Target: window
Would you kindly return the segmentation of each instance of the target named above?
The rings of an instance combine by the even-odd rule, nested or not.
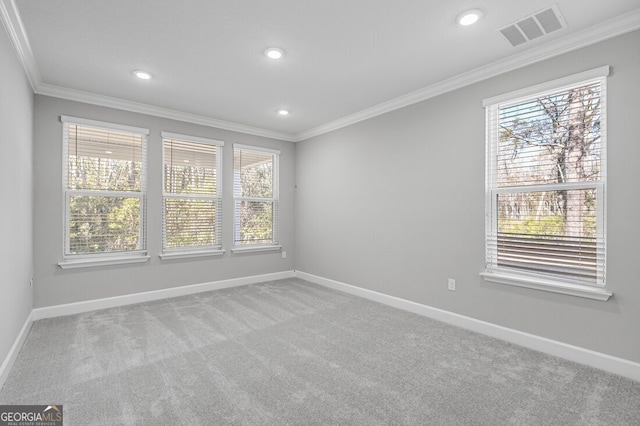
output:
[[[191,251],[213,251],[221,249],[222,244],[221,233],[221,226],[222,209],[220,168],[223,142],[214,140],[162,132],[164,157],[163,180],[163,253]]]
[[[64,259],[69,265],[76,261],[106,257],[137,256],[146,256],[145,220],[146,172],[146,145],[148,130],[126,126],[62,116],[63,128],[63,184],[65,201],[64,246]],[[64,261],[60,266],[65,267]]]
[[[562,80],[485,101],[487,117],[486,266],[485,279],[505,283],[606,300],[612,294],[605,290],[605,260],[606,118],[605,97],[608,66]]]
[[[235,207],[234,246],[278,245],[278,169],[279,151],[240,145],[234,145],[234,201]]]

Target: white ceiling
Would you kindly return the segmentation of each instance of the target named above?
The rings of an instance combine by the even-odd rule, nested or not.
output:
[[[0,15],[20,54],[35,92],[148,113],[288,140],[299,140],[391,110],[499,73],[640,27],[640,0],[593,1],[577,0],[273,0],[1,0]],[[524,17],[557,4],[568,27],[514,48],[497,30]],[[455,22],[456,15],[470,7],[484,10],[484,17],[472,27],[459,27]],[[269,60],[262,53],[269,45],[283,48],[286,56],[280,61]],[[138,68],[152,72],[154,79],[142,82],[131,73]],[[288,118],[276,115],[280,107],[292,110]]]

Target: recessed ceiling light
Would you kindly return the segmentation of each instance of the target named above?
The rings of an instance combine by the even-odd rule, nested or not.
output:
[[[471,25],[475,23],[483,16],[483,12],[478,9],[471,9],[462,13],[458,16],[456,20],[458,24],[463,26],[467,26]]]
[[[139,78],[144,80],[148,80],[152,78],[152,75],[148,72],[140,70],[136,70],[135,72],[134,70],[134,75]]]
[[[285,109],[281,109],[276,112],[281,116],[288,116],[290,113],[290,111]]]
[[[107,154],[112,154],[113,152],[108,150],[104,152]]]
[[[268,57],[272,59],[280,59],[284,55],[284,51],[282,49],[275,47],[271,47],[266,49],[264,53]]]

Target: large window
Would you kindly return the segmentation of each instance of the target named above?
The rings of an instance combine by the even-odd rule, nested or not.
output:
[[[63,184],[65,201],[64,246],[64,261],[82,260],[127,255],[146,256],[145,221],[146,169],[146,142],[148,130],[119,125],[63,116]]]
[[[163,253],[187,251],[208,251],[220,249],[222,245],[221,232],[222,204],[220,170],[222,141],[212,140],[163,132],[164,167],[163,172],[164,193],[163,198]]]
[[[278,169],[279,151],[240,145],[234,145],[234,195],[235,213],[234,246],[276,245],[278,241]]]
[[[487,121],[487,193],[486,279],[577,295],[605,299],[611,294],[605,291],[605,220],[606,144],[605,89],[608,66],[566,79],[486,101]]]

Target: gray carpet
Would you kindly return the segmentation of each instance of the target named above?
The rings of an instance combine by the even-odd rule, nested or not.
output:
[[[285,425],[339,424],[344,425],[410,424],[456,425],[640,425],[640,383],[493,339],[429,319],[295,279],[290,279],[39,321],[35,322],[20,354],[0,394],[0,404],[63,404],[66,425]]]

